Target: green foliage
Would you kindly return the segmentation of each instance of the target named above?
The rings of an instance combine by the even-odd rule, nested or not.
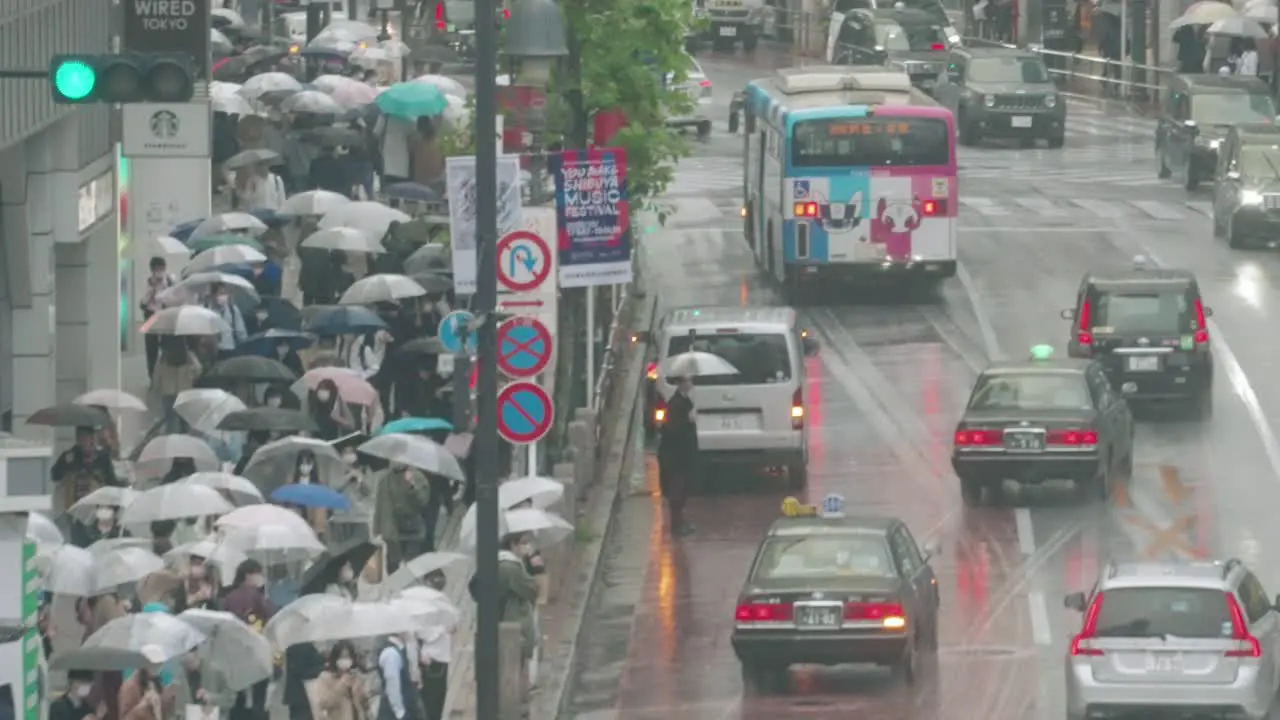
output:
[[[684,47],[685,30],[693,25],[691,2],[681,0],[565,0],[565,16],[581,48],[581,85],[587,112],[620,109],[629,123],[610,144],[627,150],[629,196],[640,204],[661,193],[672,178],[672,162],[688,154],[688,146],[680,135],[664,126],[667,118],[689,112],[692,102],[682,93],[669,90],[670,85],[685,81],[688,68]]]

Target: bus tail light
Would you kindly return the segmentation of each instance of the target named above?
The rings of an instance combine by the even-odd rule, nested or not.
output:
[[[797,259],[807,259],[810,255],[810,227],[808,222],[798,222],[795,227],[796,233],[796,246],[795,250]]]
[[[793,213],[796,218],[817,218],[819,214],[819,205],[815,202],[795,202],[793,209]]]
[[[926,200],[922,203],[922,216],[931,217],[941,215],[945,215],[947,211],[947,201],[944,199],[932,199]]]

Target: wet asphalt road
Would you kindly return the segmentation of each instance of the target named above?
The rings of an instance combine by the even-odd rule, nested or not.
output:
[[[604,588],[591,611],[568,716],[588,719],[859,717],[893,720],[1056,720],[1063,717],[1063,655],[1081,619],[1061,606],[1063,594],[1088,588],[1107,559],[1236,557],[1252,565],[1273,596],[1280,586],[1280,450],[1272,430],[1280,415],[1280,382],[1274,380],[1280,346],[1267,315],[1280,301],[1280,255],[1230,250],[1210,236],[1207,190],[1192,194],[1154,174],[1152,122],[1072,102],[1065,150],[1025,149],[996,145],[961,149],[961,273],[933,298],[825,298],[802,310],[803,321],[823,343],[821,356],[809,360],[810,500],[837,491],[860,509],[903,517],[919,539],[940,541],[944,553],[933,561],[943,590],[941,649],[930,677],[913,690],[895,685],[884,670],[794,667],[786,695],[744,699],[730,638],[733,606],[762,531],[776,515],[784,493],[768,478],[719,478],[690,502],[696,535],[672,542],[662,530],[659,500],[639,493],[624,504],[617,541],[605,550]],[[1134,478],[1107,503],[1079,505],[1058,487],[1015,493],[1000,507],[965,509],[949,464],[951,433],[973,379],[989,358],[1021,354],[1038,342],[1063,347],[1069,328],[1058,312],[1072,303],[1080,277],[1089,268],[1126,265],[1139,253],[1196,271],[1215,317],[1209,325],[1216,352],[1215,416],[1201,425],[1161,412],[1141,413]],[[778,303],[776,295],[760,277],[740,232],[741,139],[724,131],[731,92],[788,58],[761,52],[753,62],[727,54],[700,57],[717,93],[709,112],[717,123],[715,136],[682,164],[666,201],[673,214],[664,228],[641,239],[649,283],[661,289],[663,306]],[[656,487],[653,468],[635,486]]]

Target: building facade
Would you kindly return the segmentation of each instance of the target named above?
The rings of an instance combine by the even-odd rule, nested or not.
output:
[[[26,425],[25,419],[37,409],[70,400],[87,389],[120,386],[119,306],[121,290],[118,244],[115,155],[111,108],[104,106],[69,107],[53,105],[47,80],[0,80],[0,429],[31,440],[52,442],[50,430]],[[107,53],[118,4],[80,0],[5,0],[0,3],[0,66],[7,70],[40,70],[48,68],[52,54],[68,52]]]

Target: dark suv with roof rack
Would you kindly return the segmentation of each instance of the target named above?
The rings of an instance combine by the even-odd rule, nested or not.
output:
[[[1039,139],[1045,140],[1052,149],[1062,147],[1065,141],[1066,103],[1062,100],[1042,58],[1031,52],[1009,48],[974,48],[958,47],[951,49],[935,86],[934,97],[954,113],[962,144],[975,145],[988,137],[1018,139],[1023,146],[1030,147]]]

